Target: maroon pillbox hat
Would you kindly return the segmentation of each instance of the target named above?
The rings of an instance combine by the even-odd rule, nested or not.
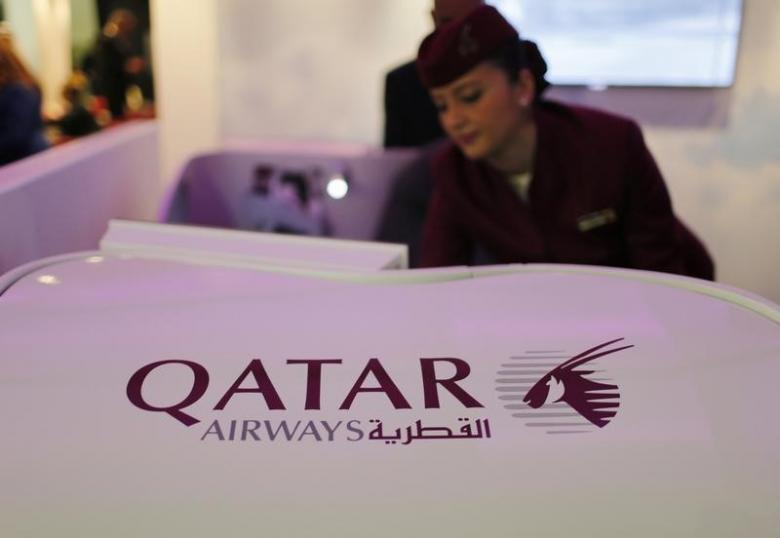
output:
[[[512,40],[519,40],[518,32],[493,6],[483,5],[470,12],[467,16],[443,25],[425,38],[420,46],[416,63],[419,74],[424,86],[429,89],[447,84],[463,75],[482,61],[488,58]]]

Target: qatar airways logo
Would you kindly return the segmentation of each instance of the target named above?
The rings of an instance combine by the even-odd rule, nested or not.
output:
[[[512,412],[512,416],[523,420],[528,427],[540,429],[549,434],[571,434],[586,433],[605,426],[616,416],[619,406],[620,395],[618,386],[608,376],[607,371],[596,361],[634,346],[620,344],[624,339],[620,337],[572,355],[560,350],[531,350],[510,358],[511,362],[502,364],[498,374],[496,390],[501,393],[499,399],[508,403],[503,406]]]
[[[225,411],[236,397],[256,398],[260,412],[266,414],[266,418],[212,418],[199,438],[203,441],[312,441],[317,442],[343,440],[351,442],[366,440],[392,445],[408,445],[413,442],[436,440],[467,440],[491,438],[489,420],[470,416],[460,417],[453,424],[431,423],[420,418],[398,427],[375,418],[366,420],[334,413],[340,411],[352,412],[366,394],[373,393],[385,398],[395,411],[413,409],[408,398],[378,358],[370,358],[336,409],[322,409],[323,368],[341,368],[342,359],[290,359],[285,361],[285,367],[305,368],[305,397],[302,412],[327,412],[340,418],[324,420],[290,420],[278,417],[280,412],[289,411],[286,396],[277,387],[261,359],[253,359],[237,376],[232,384],[211,396],[221,395],[215,401],[212,411]],[[210,374],[206,367],[194,361],[182,360],[162,360],[147,365],[134,372],[128,382],[126,391],[129,402],[143,411],[166,414],[185,427],[193,427],[202,421],[190,408],[208,396],[210,388]],[[424,410],[441,409],[440,393],[449,394],[448,404],[467,410],[485,407],[461,385],[471,372],[469,364],[460,358],[419,358],[419,381],[414,387],[421,387]],[[178,401],[163,405],[146,401],[143,389],[150,377],[174,367],[185,375],[187,369],[193,380],[189,393]],[[447,375],[441,372],[446,367]]]
[[[473,414],[485,407],[471,379],[472,366],[460,357],[419,358],[417,378],[411,384],[408,375],[404,379],[406,386],[399,385],[378,358],[368,359],[345,393],[337,394],[323,382],[323,372],[345,368],[341,359],[288,359],[274,368],[300,368],[301,385],[297,390],[287,382],[281,391],[261,359],[251,359],[228,386],[214,387],[208,369],[202,364],[187,360],[163,360],[144,365],[130,376],[126,391],[129,402],[142,411],[167,415],[176,422],[189,428],[198,425],[200,441],[347,442],[369,441],[404,446],[421,441],[490,439],[494,435],[490,417]],[[550,434],[583,433],[603,428],[616,416],[620,403],[619,389],[599,360],[633,347],[619,338],[573,353],[554,349],[526,351],[503,362],[496,381],[498,399],[514,418],[521,419],[527,427]],[[166,389],[162,398],[166,403],[161,403],[159,394],[150,401],[144,396],[144,386],[156,376],[173,374],[191,384],[187,391]],[[371,416],[360,417],[361,402],[369,398],[385,400],[391,408],[382,419]],[[393,410],[414,410],[408,397],[415,390],[423,392],[420,413],[400,424],[393,420]],[[228,416],[233,400],[250,399],[257,416],[243,417]],[[451,418],[453,409],[460,416],[449,423],[433,420],[443,401]],[[341,404],[322,407],[323,391],[329,391],[327,401]],[[307,419],[289,419],[285,411]],[[303,406],[288,407],[290,401],[303,402]],[[204,416],[203,405],[206,401],[211,410]],[[339,372],[341,382],[346,375]],[[479,365],[490,364],[483,359]]]

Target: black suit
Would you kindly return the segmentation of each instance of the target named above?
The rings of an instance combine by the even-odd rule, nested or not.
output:
[[[431,158],[435,151],[447,141],[442,139],[421,148],[418,157],[407,165],[394,179],[387,200],[376,236],[377,241],[407,244],[410,268],[420,267],[422,232],[433,185],[431,170]]]
[[[386,77],[385,90],[385,124],[384,147],[411,147],[422,146],[444,135],[438,120],[438,114],[429,96],[428,92],[423,86],[419,78],[414,60],[401,66],[389,72]]]

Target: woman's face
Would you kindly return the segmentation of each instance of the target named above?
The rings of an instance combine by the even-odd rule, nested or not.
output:
[[[525,111],[531,100],[527,87],[522,82],[512,83],[505,72],[492,64],[483,62],[450,84],[432,89],[431,96],[439,114],[439,118],[443,128],[450,138],[463,152],[469,159],[490,159],[502,154],[518,140],[518,135],[526,121],[530,121],[529,116]]]

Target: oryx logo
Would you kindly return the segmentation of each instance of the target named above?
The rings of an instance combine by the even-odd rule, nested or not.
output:
[[[619,406],[619,389],[605,373],[596,360],[629,348],[634,345],[619,345],[625,339],[619,338],[590,348],[572,356],[560,350],[528,351],[521,355],[510,357],[511,362],[502,364],[497,381],[497,391],[503,393],[499,399],[511,402],[504,407],[512,411],[513,416],[524,420],[527,426],[545,429],[549,434],[583,433],[606,426],[616,414]]]

